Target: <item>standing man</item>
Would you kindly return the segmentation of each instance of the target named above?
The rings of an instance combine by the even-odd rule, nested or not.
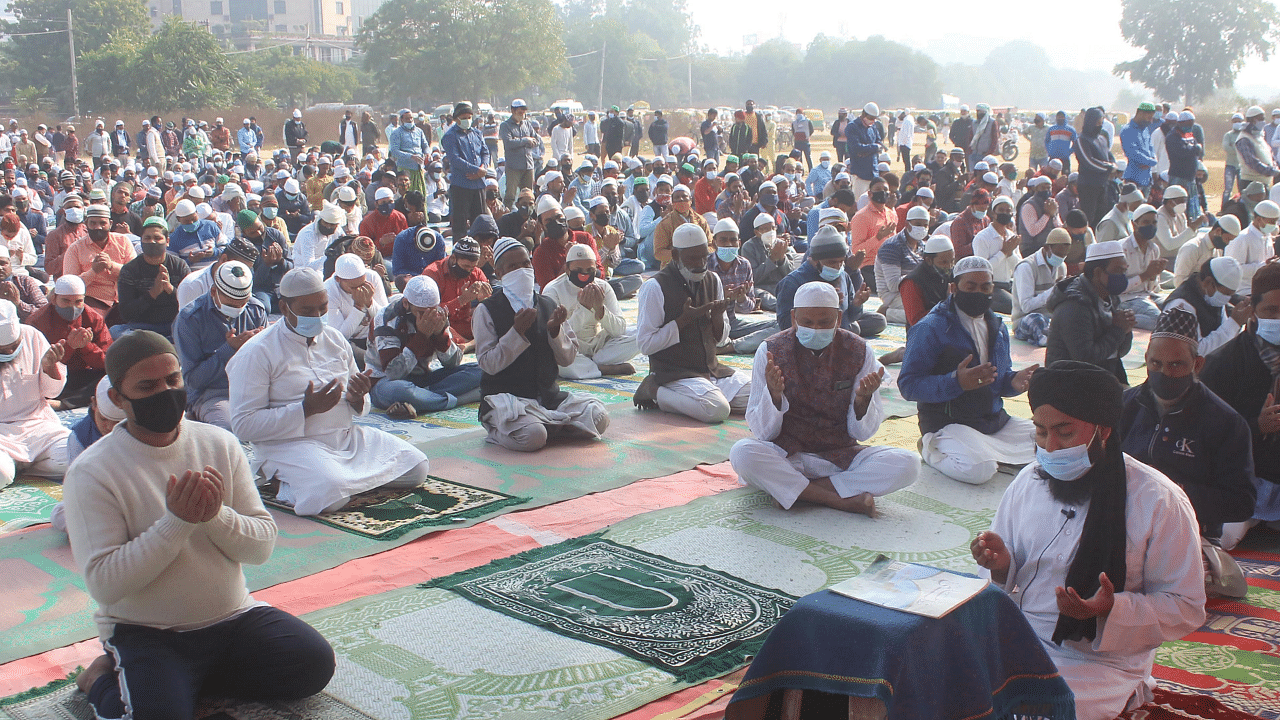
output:
[[[588,154],[600,156],[600,129],[595,112],[588,112],[586,121],[582,125],[583,141]]]
[[[1151,134],[1159,125],[1152,122],[1156,112],[1156,107],[1150,101],[1139,104],[1133,118],[1119,131],[1122,148],[1127,160],[1123,181],[1135,184],[1145,195],[1151,184],[1151,173],[1157,162],[1152,141]],[[1232,159],[1228,154],[1228,164]]]
[[[832,124],[830,128],[830,132],[833,144],[836,148],[837,162],[844,163],[847,139],[846,130],[850,121],[848,115],[848,109],[843,107],[838,109],[837,118]]]
[[[710,108],[700,126],[700,133],[706,157],[718,166],[720,155],[720,148],[719,143],[722,131],[718,123],[718,109]]]
[[[449,185],[450,220],[453,238],[462,238],[475,217],[485,212],[484,193],[486,172],[490,164],[490,154],[479,129],[472,126],[473,111],[470,102],[462,101],[454,106],[455,123],[442,136],[441,143],[450,166]]]
[[[959,109],[959,116],[952,120],[949,131],[949,139],[954,148],[959,150],[962,156],[966,153],[973,135],[973,118],[969,114],[969,105],[961,105]]]
[[[1193,131],[1196,116],[1190,111],[1184,110],[1180,114],[1174,130],[1165,137],[1166,148],[1170,161],[1169,182],[1184,189],[1188,198],[1186,216],[1191,221],[1199,217],[1203,209],[1199,207],[1199,190],[1196,178],[1196,167],[1204,153],[1203,144],[1198,141]]]
[[[1240,183],[1246,185],[1255,182],[1262,184],[1263,188],[1269,191],[1273,178],[1277,173],[1276,165],[1273,161],[1272,153],[1263,134],[1263,127],[1266,123],[1262,107],[1252,106],[1245,111],[1246,123],[1236,141],[1236,148],[1240,164]]]
[[[811,142],[814,132],[813,123],[804,115],[804,110],[801,108],[796,110],[796,115],[791,124],[794,149],[803,153],[806,165],[810,170],[814,167],[811,154]]]
[[[655,118],[650,124],[648,130],[648,136],[653,146],[655,156],[667,157],[667,150],[667,146],[669,135],[669,127],[662,110],[655,110]]]
[[[859,197],[868,190],[873,180],[879,177],[878,160],[884,138],[877,123],[880,111],[876,103],[870,102],[865,105],[859,118],[848,125],[846,129],[848,163],[847,170],[853,177],[852,191],[855,197]]]
[[[342,144],[344,152],[348,150],[356,149],[360,147],[360,131],[358,122],[354,119],[352,110],[346,110],[342,121],[340,121],[338,130],[339,142]]]
[[[534,153],[541,141],[531,122],[526,119],[527,105],[523,99],[516,98],[510,104],[511,116],[502,122],[499,128],[499,138],[502,143],[505,160],[506,186],[504,197],[504,205],[512,206],[519,189],[532,189],[535,169]]]
[[[1062,172],[1069,174],[1071,166],[1071,159],[1075,152],[1075,146],[1078,138],[1076,130],[1068,123],[1065,111],[1059,110],[1055,115],[1055,124],[1051,126],[1045,136],[1046,151],[1050,159],[1058,159],[1062,164]]]
[[[423,131],[414,123],[412,111],[404,107],[399,114],[399,126],[390,134],[388,153],[398,171],[409,175],[409,190],[425,193],[426,187],[424,173],[425,162],[430,149],[429,144]]]
[[[285,123],[283,130],[285,145],[289,148],[291,157],[296,155],[305,150],[308,133],[305,124],[302,120],[302,112],[298,109],[294,109],[290,120]]]
[[[623,149],[627,126],[627,122],[619,117],[619,107],[615,105],[609,109],[606,117],[600,122],[600,133],[603,139],[604,155],[611,158],[616,154],[620,154]]]

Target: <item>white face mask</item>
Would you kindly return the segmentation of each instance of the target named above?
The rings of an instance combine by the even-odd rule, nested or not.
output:
[[[771,230],[761,234],[761,239],[763,244],[768,247],[772,247],[775,243],[776,239],[776,230]]]
[[[927,236],[928,228],[919,226],[908,226],[907,231],[910,238],[918,241],[923,239]]]
[[[1264,234],[1271,235],[1275,234],[1277,230],[1277,223],[1271,223],[1262,226],[1261,230]]]
[[[231,320],[239,317],[244,312],[245,306],[238,306],[240,307],[225,305],[217,302],[217,307],[220,313]]]
[[[519,268],[509,272],[500,279],[505,294],[515,310],[533,307],[533,299],[536,288],[534,272],[531,268]]]

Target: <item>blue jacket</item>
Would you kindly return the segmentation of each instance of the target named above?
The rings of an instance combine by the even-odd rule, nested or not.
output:
[[[822,197],[826,185],[831,181],[833,177],[829,166],[824,169],[820,163],[812,168],[806,179],[806,188],[807,194],[816,198]]]
[[[1070,123],[1065,123],[1051,125],[1045,134],[1045,148],[1050,158],[1066,159],[1072,156],[1077,139],[1077,133]]]
[[[422,130],[415,126],[408,130],[401,126],[394,130],[389,138],[388,153],[399,170],[421,170],[424,164],[411,158],[415,155],[421,156],[425,160],[429,155],[429,145]]]
[[[795,294],[799,287],[809,282],[822,281],[821,271],[806,260],[800,267],[790,273],[779,281],[776,287],[777,309],[777,321],[780,329],[789,329],[792,324],[791,318]],[[863,284],[861,273],[842,273],[840,279],[830,283],[843,295],[842,302],[843,309],[842,328],[852,331],[863,312],[862,305],[847,305]]]
[[[204,219],[195,221],[196,227],[194,231],[189,231],[180,225],[171,230],[169,234],[169,251],[185,258],[189,251],[207,241],[211,241],[210,248],[214,249],[216,258],[221,249],[218,244],[221,234],[219,226],[211,220]]]
[[[404,275],[419,275],[429,265],[445,257],[445,244],[442,236],[436,232],[436,242],[430,251],[424,252],[417,247],[416,236],[419,226],[414,226],[402,231],[395,236],[392,255],[392,270],[397,276]]]
[[[242,126],[236,133],[237,141],[241,154],[247,154],[254,151],[257,140],[257,136],[251,127],[246,127]]]
[[[1148,187],[1151,183],[1151,170],[1157,164],[1151,134],[1158,125],[1149,122],[1145,127],[1137,125],[1136,120],[1132,120],[1119,131],[1122,149],[1127,159],[1127,165],[1124,175],[1124,179],[1141,187]]]
[[[878,177],[878,158],[883,149],[881,145],[883,135],[877,125],[867,126],[859,119],[850,122],[846,128],[847,148],[847,171],[866,181]]]
[[[173,337],[181,365],[189,405],[195,404],[207,391],[228,389],[228,379],[225,371],[227,364],[236,351],[226,341],[227,331],[243,332],[266,326],[267,309],[255,298],[251,296],[243,312],[235,319],[228,318],[217,309],[209,293],[205,293],[181,310],[174,322]]]
[[[455,123],[440,139],[450,167],[449,182],[451,186],[477,190],[483,190],[486,178],[470,179],[465,176],[490,165],[490,153],[480,130],[475,127],[465,131]]]
[[[969,426],[985,434],[991,434],[1003,428],[1009,417],[1003,408],[1003,398],[1020,394],[1012,389],[1012,381],[1015,375],[1011,365],[1009,333],[1005,325],[991,310],[986,315],[989,337],[988,359],[997,369],[996,383],[964,392],[957,377],[957,367],[966,356],[973,355],[969,368],[979,365],[979,353],[971,335],[958,318],[954,296],[940,303],[910,329],[897,385],[904,399],[917,402],[921,433],[935,432],[950,424],[957,423]]]

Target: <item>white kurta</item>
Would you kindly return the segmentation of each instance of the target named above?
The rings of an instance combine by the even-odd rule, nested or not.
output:
[[[1224,256],[1235,258],[1240,265],[1242,273],[1240,284],[1236,291],[1238,295],[1246,296],[1250,294],[1253,275],[1275,254],[1271,236],[1263,234],[1256,225],[1250,224],[1235,238],[1227,246],[1224,252]]]
[[[295,267],[310,267],[322,271],[325,261],[325,250],[336,235],[323,236],[318,233],[316,222],[312,222],[300,229],[295,238],[293,244],[291,258]]]
[[[388,300],[382,280],[374,270],[365,269],[365,279],[374,289],[371,305],[365,310],[357,309],[351,294],[343,290],[336,275],[330,276],[325,282],[329,300],[327,319],[329,325],[336,328],[347,338],[353,340],[362,339],[367,340],[370,326],[377,313],[387,306]]]
[[[1014,230],[1010,229],[1004,236],[993,225],[989,225],[974,236],[972,243],[973,254],[987,259],[991,263],[993,270],[993,281],[999,283],[1010,283],[1012,279],[1014,270],[1023,259],[1020,251],[1016,246],[1010,254],[1003,253],[1003,242],[1010,235],[1014,234]]]
[[[1205,620],[1205,599],[1199,534],[1194,512],[1183,490],[1157,471],[1125,455],[1127,479],[1126,532],[1126,586],[1117,589],[1111,612],[1099,621],[1095,641],[1064,641],[1060,647],[1051,641],[1059,613],[1054,589],[1063,585],[1077,550],[1088,509],[1087,502],[1069,517],[1069,507],[1051,497],[1047,483],[1036,475],[1037,464],[1028,465],[1008,487],[994,518],[992,530],[1003,539],[1013,558],[1004,590],[1016,601],[1074,694],[1078,720],[1107,720],[1150,700],[1155,683],[1151,676],[1154,652],[1163,642],[1176,640],[1199,628]]]
[[[48,406],[47,399],[56,397],[64,389],[67,368],[59,364],[63,380],[55,380],[41,370],[41,361],[49,347],[48,341],[39,331],[29,325],[19,325],[21,342],[17,357],[8,363],[0,364],[0,453],[7,457],[0,462],[7,467],[10,463],[31,464],[55,456],[65,469],[65,443],[70,431],[59,422],[55,412]],[[0,488],[13,480],[6,468],[0,471]]]
[[[604,316],[597,319],[594,311],[581,305],[578,301],[579,288],[570,282],[567,275],[561,275],[548,284],[543,293],[565,308],[568,313],[566,324],[572,329],[578,341],[578,356],[571,365],[561,369],[561,376],[574,379],[588,379],[602,376],[598,365],[610,365],[628,362],[639,352],[634,328],[629,330],[614,291],[608,282],[597,278],[592,283],[602,291],[604,299]]]
[[[912,484],[918,476],[919,460],[915,453],[900,448],[868,447],[857,454],[848,468],[840,467],[814,453],[797,453],[788,457],[786,450],[771,442],[781,433],[785,414],[791,409],[785,395],[780,410],[774,404],[767,387],[768,344],[761,344],[754,356],[750,397],[745,417],[754,437],[738,441],[731,450],[730,458],[741,483],[757,487],[769,493],[786,509],[790,508],[812,479],[828,477],[841,497],[846,498],[866,492],[876,496],[884,495]],[[849,436],[859,442],[866,442],[877,432],[885,416],[880,396],[876,392],[863,415],[858,419],[854,402],[848,407],[846,425]],[[869,346],[854,383],[855,392],[862,379],[883,369]],[[802,378],[786,377],[786,383],[802,383]]]
[[[212,273],[213,265],[209,265],[200,269],[190,272],[180,283],[176,290],[178,302],[180,309],[185,307],[209,291],[214,286]]]
[[[226,373],[233,378],[229,394],[232,431],[242,440],[254,443],[257,458],[254,471],[261,469],[266,478],[277,474],[281,482],[281,499],[293,502],[298,515],[312,515],[353,495],[392,482],[427,460],[425,455],[408,443],[382,431],[353,424],[357,413],[344,398],[326,412],[305,417],[302,403],[309,382],[317,390],[334,378],[345,385],[358,370],[349,343],[336,328],[329,326],[311,342],[290,329],[285,321],[278,321],[245,344],[229,361]],[[366,397],[359,414],[367,414],[371,401]]]

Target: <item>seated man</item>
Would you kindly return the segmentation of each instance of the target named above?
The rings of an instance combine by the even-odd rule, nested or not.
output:
[[[841,315],[838,292],[826,282],[810,282],[796,292],[791,328],[771,337],[755,354],[747,419],[754,437],[737,441],[729,456],[741,482],[765,490],[786,510],[798,500],[874,517],[876,498],[907,486],[916,480],[920,464],[915,454],[903,449],[859,445],[877,432],[884,415],[878,391],[885,371],[863,339],[839,327]]]
[[[1207,358],[1200,377],[1205,386],[1229,405],[1246,420],[1251,430],[1256,499],[1251,518],[1243,522],[1225,524],[1220,547],[1232,550],[1253,526],[1265,521],[1280,528],[1280,455],[1274,435],[1280,431],[1280,404],[1276,402],[1274,364],[1280,353],[1280,263],[1270,262],[1262,266],[1252,278],[1251,314],[1243,330]]]
[[[190,271],[186,261],[168,250],[168,233],[165,219],[153,215],[144,221],[141,240],[142,254],[130,261],[121,269],[118,282],[119,314],[123,322],[109,328],[114,339],[131,330],[146,329],[168,337],[179,309],[176,293],[176,288]]]
[[[1161,256],[1162,248],[1154,239],[1156,224],[1156,210],[1150,205],[1144,204],[1135,209],[1133,221],[1133,234],[1121,242],[1127,266],[1126,272],[1127,286],[1119,295],[1121,308],[1135,314],[1135,326],[1144,330],[1152,330],[1160,312],[1155,294],[1159,290],[1161,274],[1168,263]]]
[[[187,398],[188,413],[192,419],[230,429],[229,400],[229,380],[226,369],[231,358],[253,337],[267,326],[267,310],[252,294],[254,279],[248,265],[235,259],[213,266],[214,286],[180,311],[174,325],[174,343],[182,369]]]
[[[705,232],[700,225],[689,223],[676,228],[672,235],[671,262],[643,284],[638,294],[639,308],[637,335],[640,351],[649,357],[650,372],[632,398],[637,407],[681,414],[706,423],[717,423],[725,421],[732,411],[745,412],[750,393],[750,375],[718,364],[716,347],[728,339],[727,310],[732,300],[725,298],[719,276],[707,271],[709,253]]]
[[[464,342],[464,352],[469,352],[474,348],[472,332],[473,309],[476,303],[487,300],[493,292],[484,271],[479,267],[483,249],[474,238],[465,236],[454,240],[451,254],[425,267],[421,274],[435,280],[442,306],[447,315],[450,327],[456,337]]]
[[[77,275],[64,275],[56,281],[50,301],[28,317],[26,323],[38,329],[50,344],[63,344],[66,350],[63,362],[67,369],[66,383],[61,393],[50,402],[55,410],[73,409],[88,406],[99,378],[103,377],[105,353],[112,340],[110,333],[99,313],[87,305],[84,281]]]
[[[110,209],[103,205],[90,205],[85,210],[86,235],[69,247],[63,257],[63,275],[79,275],[86,284],[85,300],[105,317],[118,301],[118,280],[123,266],[135,258],[136,252],[128,236],[110,231]]]
[[[1025,466],[1005,492],[990,530],[979,534],[971,544],[972,555],[988,577],[1015,600],[1074,695],[1078,720],[1107,720],[1151,700],[1153,656],[1162,642],[1179,639],[1199,628],[1205,620],[1205,597],[1196,519],[1186,495],[1162,474],[1123,454],[1117,432],[1122,420],[1122,387],[1112,374],[1084,362],[1060,361],[1034,375],[1028,395],[1035,419],[1035,463]]]
[[[1012,311],[1012,288],[1013,271],[1023,258],[1019,248],[1021,237],[1016,233],[1013,202],[1009,197],[1000,196],[991,203],[990,223],[975,235],[971,245],[973,254],[987,259],[993,268],[995,288],[992,307],[995,312],[1009,315]],[[1037,252],[1042,246],[1036,246]]]
[[[19,323],[16,307],[8,300],[0,300],[0,396],[5,399],[0,405],[0,488],[10,485],[20,472],[44,477],[61,478],[66,469],[66,443],[69,432],[61,423],[47,401],[62,392],[67,371],[62,362],[67,350],[64,343],[50,344],[36,328]]]
[[[789,238],[778,238],[774,217],[768,213],[759,213],[755,219],[753,228],[742,227],[753,234],[742,243],[741,254],[751,265],[754,285],[760,296],[761,307],[766,310],[776,310],[776,293],[779,282],[804,263],[804,256],[793,250]],[[810,234],[816,233],[816,228],[810,230]]]
[[[921,262],[917,267],[902,278],[898,286],[902,302],[905,323],[909,329],[926,316],[933,308],[949,296],[952,270],[955,262],[954,246],[946,235],[932,235],[924,244],[920,254]]]
[[[578,341],[578,354],[573,364],[559,368],[560,377],[568,379],[587,379],[610,375],[632,375],[636,369],[628,362],[639,353],[634,327],[629,330],[612,286],[597,275],[597,260],[593,251],[587,245],[573,245],[566,256],[565,272],[545,287],[543,293],[568,312],[567,322]]]
[[[125,419],[124,411],[111,400],[108,392],[111,387],[110,379],[104,375],[97,384],[95,392],[90,401],[88,413],[70,427],[70,434],[67,440],[67,462],[68,466],[90,446],[111,432],[114,427]],[[54,519],[55,527],[65,532],[65,513],[57,512],[56,508],[63,507],[60,502],[55,508],[55,515],[62,515],[63,520],[60,524]]]
[[[781,281],[777,285],[777,327],[790,327],[793,297],[799,287],[809,282],[822,281],[833,285],[841,297],[842,317],[841,327],[865,338],[877,336],[888,325],[885,317],[876,312],[864,311],[863,305],[870,296],[872,290],[864,283],[864,276],[858,269],[864,256],[861,251],[850,257],[844,234],[832,226],[825,226],[811,237],[807,260]]]
[[[256,464],[266,478],[281,482],[277,497],[293,506],[298,516],[338,511],[356,494],[379,487],[414,488],[428,477],[429,463],[424,454],[405,441],[378,430],[352,423],[354,417],[369,413],[366,396],[371,386],[369,375],[358,371],[350,345],[338,330],[324,324],[329,297],[320,273],[312,268],[295,268],[286,275],[280,286],[282,318],[237,352],[227,364],[227,375],[238,379],[230,388],[231,425],[236,437],[255,444]]]
[[[298,619],[250,597],[241,565],[268,561],[278,530],[263,504],[238,439],[216,426],[182,421],[186,395],[179,361],[171,344],[157,333],[133,332],[113,345],[106,360],[110,399],[124,409],[127,419],[80,455],[65,483],[65,518],[72,551],[90,594],[98,602],[98,633],[107,651],[76,678],[98,718],[191,718],[202,693],[266,703],[303,698],[323,690],[334,672],[333,650],[319,633]]]
[[[956,262],[950,297],[933,308],[908,334],[898,385],[904,399],[917,402],[919,425],[922,435],[920,453],[926,463],[955,480],[971,484],[984,484],[995,475],[999,463],[1023,465],[1034,458],[1031,421],[1011,416],[1003,409],[1003,398],[1025,393],[1034,365],[1018,372],[1012,371],[1007,327],[989,308],[994,287],[987,259],[971,256]]]
[[[529,251],[518,240],[503,237],[494,248],[494,269],[503,286],[474,308],[473,328],[478,363],[482,371],[479,417],[488,434],[487,441],[515,451],[528,452],[543,448],[551,436],[600,437],[608,427],[609,417],[604,404],[595,397],[561,391],[557,381],[559,368],[572,365],[577,353],[577,340],[571,328],[564,325],[569,313],[547,296],[537,292]]]
[[[18,274],[13,272],[14,268],[9,249],[0,243],[0,298],[15,303],[21,322],[27,322],[29,317],[48,302],[44,288],[39,281],[27,274]]]
[[[421,413],[434,412],[478,401],[481,372],[476,363],[461,364],[462,348],[456,343],[447,312],[441,304],[439,289],[430,277],[419,275],[409,279],[402,295],[392,297],[391,303],[376,313],[370,338],[371,346],[366,359],[374,385],[369,395],[375,406],[397,419],[412,419]],[[431,369],[433,359],[439,362],[439,369]]]
[[[1174,284],[1175,288],[1197,273],[1205,262],[1213,258],[1223,256],[1223,250],[1240,234],[1241,228],[1239,220],[1232,215],[1219,215],[1211,228],[1201,230],[1178,249],[1174,266]]]
[[[241,238],[249,242],[257,253],[255,262],[252,266],[254,278],[254,296],[272,313],[278,312],[278,286],[283,277],[292,267],[288,245],[287,236],[275,226],[265,223],[262,217],[251,210],[243,210],[236,216]],[[238,244],[233,240],[228,247],[234,247]]]
[[[246,238],[233,238],[220,252],[213,264],[189,273],[178,286],[176,292],[180,309],[184,308],[201,296],[207,294],[214,285],[214,279],[217,265],[229,261],[239,261],[251,270],[256,267],[259,258],[258,249]]]
[[[1195,316],[1197,320],[1199,356],[1206,356],[1235,337],[1250,318],[1252,312],[1247,298],[1241,298],[1232,305],[1232,300],[1241,282],[1242,274],[1240,266],[1233,257],[1216,257],[1204,262],[1200,269],[1170,293],[1163,306],[1164,311],[1177,307]]]
[[[1134,312],[1121,308],[1118,294],[1128,286],[1126,254],[1121,243],[1116,241],[1094,243],[1088,247],[1082,273],[1052,295],[1046,306],[1052,313],[1046,348],[1046,363],[1069,359],[1086,362],[1111,371],[1123,383],[1127,384],[1127,376],[1121,360],[1131,349],[1135,322]]]
[[[1241,523],[1252,518],[1256,498],[1249,426],[1241,416],[1197,379],[1206,360],[1198,351],[1199,338],[1198,323],[1195,313],[1175,307],[1163,311],[1146,352],[1147,382],[1125,391],[1123,419],[1118,429],[1122,437],[1122,449],[1134,459],[1151,466],[1179,485],[1190,499],[1198,524],[1208,572],[1206,579],[1207,591],[1230,597],[1244,597],[1248,589],[1241,571],[1230,556],[1215,549],[1222,535],[1224,523]]]
[[[730,343],[721,346],[739,355],[752,355],[764,340],[778,332],[776,321],[772,315],[765,316],[757,315],[750,319],[742,316],[758,312],[761,302],[755,295],[751,262],[740,256],[737,224],[732,219],[724,218],[717,221],[713,234],[713,257],[709,259],[709,266],[719,277],[726,296],[734,300],[728,310]]]
[[[906,316],[899,288],[902,279],[916,269],[921,264],[920,248],[927,236],[930,217],[928,209],[917,204],[906,210],[903,229],[885,241],[877,253],[874,265],[877,286],[882,304],[879,310],[890,324],[906,325]]]
[[[336,259],[334,274],[324,282],[329,298],[326,324],[338,329],[351,345],[358,367],[365,368],[366,350],[374,318],[389,303],[382,279],[375,271],[366,268],[362,259],[354,253],[344,253]]]
[[[1067,277],[1066,259],[1072,248],[1073,241],[1069,232],[1063,228],[1054,228],[1047,236],[1043,247],[1030,257],[1021,260],[1014,269],[1012,283],[1012,320],[1015,338],[1043,347],[1048,343],[1048,333],[1052,312],[1048,305],[1058,283]]]
[[[196,206],[190,199],[183,199],[178,202],[173,213],[173,223],[171,231],[172,251],[196,270],[212,263],[217,253],[216,249],[221,235],[221,228],[210,219],[201,219],[198,215]]]

